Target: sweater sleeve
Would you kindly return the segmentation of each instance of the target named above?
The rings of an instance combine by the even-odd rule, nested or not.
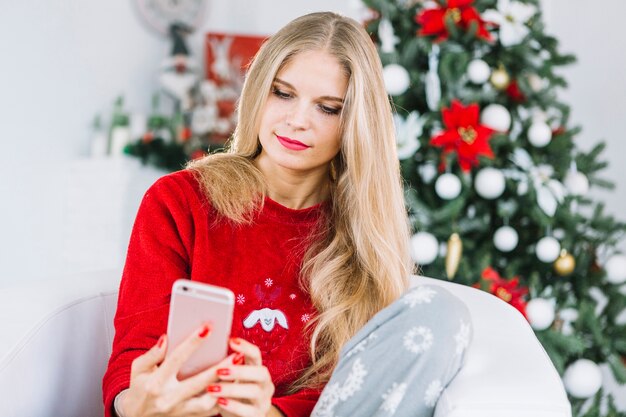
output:
[[[321,391],[313,389],[304,389],[293,394],[281,397],[274,397],[272,400],[272,404],[276,407],[287,417],[309,417],[315,405],[319,398]]]
[[[103,378],[103,397],[106,417],[114,415],[112,409],[115,396],[124,389],[129,387],[131,365],[134,359],[149,350],[166,330],[172,284],[176,279],[189,277],[190,261],[189,256],[193,233],[193,217],[188,201],[188,190],[183,190],[184,181],[177,181],[173,175],[168,175],[157,181],[145,194],[139,208],[132,231],[118,297],[118,303],[114,321],[115,335],[107,370]]]

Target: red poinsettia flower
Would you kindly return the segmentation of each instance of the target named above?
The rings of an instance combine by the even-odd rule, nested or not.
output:
[[[526,100],[526,96],[522,93],[516,80],[512,80],[509,84],[506,90],[507,95],[514,101],[520,103],[525,102]]]
[[[486,267],[481,274],[481,280],[487,284],[487,291],[495,295],[510,304],[523,314],[527,319],[526,312],[526,301],[522,298],[528,294],[528,288],[519,286],[519,277],[514,277],[508,280],[502,278],[497,271],[490,267]],[[475,286],[480,288],[480,283]]]
[[[446,130],[440,134],[431,138],[430,143],[431,145],[443,148],[444,154],[452,152],[456,152],[458,156],[458,161],[460,166],[463,171],[469,171],[473,165],[478,165],[478,155],[483,155],[490,158],[495,157],[491,148],[490,149],[489,141],[494,130],[479,123],[479,106],[475,103],[465,106],[459,100],[453,100],[450,108],[444,108],[442,111],[442,117]]]
[[[486,23],[474,7],[472,7],[474,0],[448,0],[445,6],[438,1],[439,7],[433,8],[428,8],[421,11],[416,15],[415,20],[422,28],[416,33],[421,36],[437,36],[436,41],[442,41],[448,38],[449,34],[445,22],[449,15],[457,25],[464,30],[468,30],[472,22],[476,22],[478,28],[476,36],[487,41],[492,41],[492,35],[487,31]]]

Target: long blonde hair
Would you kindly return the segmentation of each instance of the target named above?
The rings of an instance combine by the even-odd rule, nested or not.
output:
[[[217,212],[236,223],[252,221],[250,214],[260,207],[267,189],[262,174],[252,163],[260,150],[258,135],[261,113],[276,75],[285,64],[300,52],[315,50],[324,51],[335,57],[344,69],[349,78],[341,119],[342,139],[340,152],[333,162],[330,200],[332,204],[325,230],[313,242],[305,255],[301,271],[301,282],[309,292],[319,315],[310,323],[312,364],[292,387],[317,386],[327,381],[339,357],[340,348],[376,313],[394,301],[406,290],[413,265],[409,253],[409,229],[404,202],[391,105],[384,87],[381,64],[375,46],[361,25],[352,19],[330,12],[319,12],[296,18],[265,42],[255,57],[248,71],[238,106],[238,124],[227,153],[210,156],[190,164]]]

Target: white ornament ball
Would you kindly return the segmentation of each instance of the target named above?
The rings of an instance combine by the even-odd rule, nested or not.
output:
[[[502,226],[496,230],[495,234],[493,239],[495,247],[499,250],[503,252],[509,252],[513,250],[517,246],[519,239],[518,232],[517,234],[516,230],[509,226]]]
[[[508,110],[503,106],[499,104],[490,104],[483,109],[481,113],[481,124],[500,132],[504,132],[508,131],[511,125],[511,116]]]
[[[489,167],[480,170],[477,174],[474,181],[474,186],[478,194],[485,199],[495,199],[502,195],[505,189],[505,178],[501,170]]]
[[[411,247],[412,257],[415,262],[420,265],[426,265],[431,263],[436,259],[439,248],[439,244],[435,236],[427,232],[419,232],[411,237]]]
[[[528,132],[528,139],[530,143],[534,146],[539,148],[544,147],[549,144],[552,138],[552,132],[549,126],[545,122],[539,121],[535,121],[530,125]]]
[[[542,90],[545,86],[545,81],[540,77],[536,74],[532,74],[528,77],[528,81],[531,88],[533,92],[538,92]]]
[[[598,365],[592,361],[587,359],[579,359],[567,367],[563,376],[564,385],[568,393],[574,397],[584,399],[592,396],[602,387],[602,376],[601,371]]]
[[[589,181],[587,177],[582,173],[578,171],[569,171],[566,175],[564,180],[564,184],[570,194],[576,196],[582,196],[587,194],[589,190]]]
[[[425,183],[430,184],[436,175],[437,173],[437,169],[435,165],[435,164],[428,162],[427,163],[421,164],[418,168],[417,170],[420,175]]]
[[[435,184],[435,190],[438,196],[446,200],[450,200],[456,198],[460,194],[461,190],[461,182],[459,178],[455,175],[450,173],[443,173],[437,180]]]
[[[471,82],[475,84],[482,84],[486,82],[489,78],[491,74],[491,69],[488,64],[484,61],[480,59],[474,59],[469,63],[467,71],[468,77]]]
[[[617,254],[610,257],[607,261],[605,267],[606,272],[608,281],[613,284],[623,284],[626,280],[626,255],[621,254]]]
[[[410,84],[409,72],[403,66],[396,64],[388,64],[383,69],[383,76],[386,89],[389,95],[395,96],[403,94],[408,88]]]
[[[539,260],[546,263],[550,263],[555,261],[559,257],[561,247],[559,242],[555,238],[550,236],[546,236],[539,240],[536,246],[536,254]]]
[[[554,305],[548,300],[540,298],[529,300],[526,307],[526,315],[531,326],[536,330],[545,330],[552,324],[555,318],[555,312]]]

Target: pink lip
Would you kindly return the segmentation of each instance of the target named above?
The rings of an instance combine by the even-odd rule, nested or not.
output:
[[[280,143],[285,147],[291,150],[303,150],[308,148],[310,147],[298,141],[285,137],[283,137],[276,135],[277,138]]]

